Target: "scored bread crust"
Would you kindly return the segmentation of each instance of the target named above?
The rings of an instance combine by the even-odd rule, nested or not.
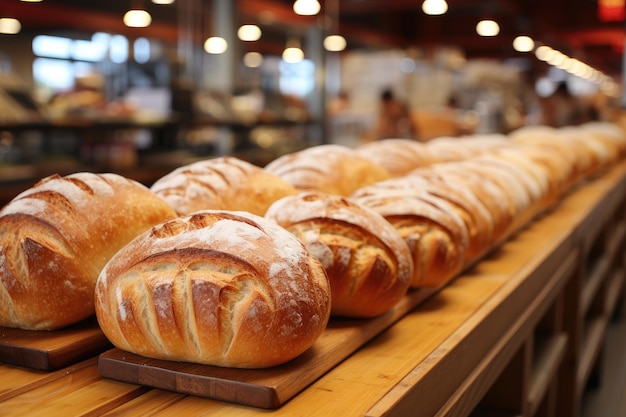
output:
[[[102,330],[112,343],[121,349],[152,358],[240,368],[262,368],[278,365],[294,358],[310,347],[325,329],[330,315],[330,287],[323,267],[294,236],[270,220],[245,212],[206,210],[165,222],[140,235],[115,255],[102,271],[96,286],[96,313]]]
[[[416,189],[397,189],[368,186],[360,189],[350,197],[379,213],[392,224],[407,243],[413,258],[414,272],[411,282],[411,287],[416,288],[440,286],[458,274],[463,268],[469,241],[469,235],[464,222],[447,201],[436,196]]]
[[[409,287],[413,272],[412,258],[408,246],[392,225],[376,212],[344,197],[318,192],[303,192],[297,195],[286,197],[276,202],[267,210],[266,217],[275,221],[302,241],[310,252],[320,261],[326,270],[330,281],[332,300],[331,314],[335,316],[354,317],[372,317],[380,315],[392,308],[406,293]]]
[[[295,194],[297,190],[281,178],[268,172],[262,168],[232,156],[224,156],[196,162],[178,168],[158,180],[152,185],[151,190],[174,208],[179,215],[185,215],[205,209],[246,211],[262,216],[271,203],[284,196]]]
[[[93,292],[99,272],[114,253],[137,235],[154,225],[175,216],[174,211],[146,187],[134,181],[115,174],[76,173],[65,177],[55,175],[45,178],[13,199],[0,212],[0,326],[37,330],[53,330],[76,323],[94,314]]]
[[[279,176],[292,185],[299,191],[318,191],[337,195],[348,196],[357,189],[391,177],[390,173],[384,168],[376,163],[358,154],[357,150],[341,145],[328,144],[315,146],[296,152],[281,156],[264,166],[267,171]]]

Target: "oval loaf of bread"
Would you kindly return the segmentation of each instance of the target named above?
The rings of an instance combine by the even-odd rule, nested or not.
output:
[[[331,315],[350,317],[372,317],[382,314],[394,306],[407,293],[413,272],[413,266],[411,254],[406,243],[392,225],[376,212],[344,197],[316,192],[303,192],[297,195],[286,197],[275,202],[267,211],[266,217],[274,220],[301,240],[310,252],[322,263],[329,277],[332,296]]]
[[[262,216],[271,203],[280,198],[287,195],[295,194],[297,190],[281,178],[266,171],[262,168],[235,157],[225,156],[199,161],[176,169],[158,180],[152,185],[151,190],[174,208],[179,215],[186,215],[198,211],[208,209],[246,211]]]
[[[324,144],[315,146],[281,156],[266,165],[265,169],[269,172],[279,176],[292,185],[299,191],[318,191],[330,194],[348,196],[357,189],[391,177],[390,173],[380,165],[362,156],[355,150],[346,146],[334,144]]]
[[[42,180],[16,197],[0,211],[0,326],[37,330],[53,330],[78,322],[94,314],[93,292],[99,273],[111,256],[132,239],[152,226],[175,216],[175,212],[164,202],[139,183],[115,174],[76,173],[65,177],[55,175]]]
[[[357,202],[377,212],[393,225],[408,245],[413,257],[414,272],[410,287],[418,288],[439,286],[447,282],[461,271],[466,261],[466,253],[469,242],[469,235],[465,224],[448,201],[418,189],[409,188],[403,189],[386,188],[373,185],[360,189],[351,196]]]
[[[115,255],[102,271],[95,289],[97,318],[104,333],[115,346],[127,351],[153,358],[239,368],[263,368],[278,365],[296,357],[313,345],[328,323],[331,303],[329,282],[323,267],[294,236],[270,220],[245,212],[206,210],[165,222],[140,235]]]

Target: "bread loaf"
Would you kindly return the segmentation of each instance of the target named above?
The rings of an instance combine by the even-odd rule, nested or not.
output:
[[[186,215],[197,211],[206,209],[246,211],[262,216],[272,202],[284,196],[294,194],[297,190],[281,178],[266,171],[262,168],[234,157],[226,156],[196,162],[176,169],[158,180],[152,185],[151,190],[174,208],[179,215]]]
[[[448,180],[427,167],[424,167],[413,171],[405,176],[377,183],[372,186],[383,188],[405,190],[409,193],[422,192],[430,194],[448,202],[450,206],[463,221],[468,232],[468,246],[465,256],[467,261],[474,260],[485,253],[493,243],[494,222],[488,210],[478,199],[472,191],[462,183]]]
[[[383,140],[370,142],[360,145],[356,150],[359,155],[381,166],[389,172],[391,176],[396,177],[405,175],[416,168],[427,166],[434,162],[433,158],[429,151],[429,147],[425,144],[409,139],[387,139]]]
[[[272,173],[281,177],[300,191],[318,191],[326,193],[347,196],[357,189],[391,177],[389,173],[381,166],[361,156],[353,149],[340,145],[329,144],[311,147],[298,152],[284,155],[267,164],[265,169]]]
[[[397,189],[368,186],[358,190],[351,197],[360,203],[378,212],[392,224],[407,243],[413,258],[414,272],[410,287],[437,287],[448,281],[462,270],[469,241],[468,232],[464,223],[447,201],[430,194],[414,189]]]
[[[275,202],[267,211],[266,217],[273,220],[296,236],[323,265],[329,277],[332,297],[330,313],[334,316],[357,317],[372,317],[380,315],[392,308],[407,293],[413,272],[412,257],[407,245],[392,225],[379,214],[345,197],[317,192],[303,192],[297,195],[286,197]]]
[[[143,185],[115,174],[78,173],[64,177],[56,175],[44,179],[9,202],[0,212],[0,325],[33,330],[53,330],[78,322],[94,314],[93,292],[98,275],[111,256],[137,235],[154,225],[175,216],[174,211],[164,202],[153,194]]]
[[[239,368],[264,368],[287,362],[307,350],[323,332],[329,319],[331,303],[329,281],[322,266],[295,237],[272,221],[249,213],[211,210],[198,212],[162,223],[139,236],[117,253],[105,267],[99,277],[95,292],[97,318],[104,333],[115,346],[127,351],[153,358]]]

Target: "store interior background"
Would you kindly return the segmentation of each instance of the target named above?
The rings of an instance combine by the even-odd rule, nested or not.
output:
[[[389,88],[408,105],[417,128],[417,140],[468,134],[504,134],[524,125],[548,123],[546,107],[555,88],[562,83],[596,119],[621,121],[624,26],[624,5],[618,1],[564,0],[509,0],[489,1],[449,0],[444,15],[427,15],[422,9],[423,0],[321,0],[321,11],[312,17],[295,14],[292,0],[176,0],[170,4],[156,4],[152,1],[0,0],[0,18],[18,18],[21,27],[18,33],[0,35],[0,202],[5,202],[43,176],[85,170],[118,172],[148,184],[180,165],[217,155],[234,155],[262,166],[283,153],[322,143],[336,143],[354,146],[376,139],[374,129],[381,90]],[[148,27],[130,28],[122,20],[129,9],[143,6],[153,18]],[[498,22],[500,29],[496,36],[480,37],[476,32],[477,21],[487,18]],[[237,36],[241,25],[255,25],[262,31],[259,40],[245,41]],[[325,36],[339,34],[347,41],[345,49],[331,52],[324,47]],[[304,53],[304,61],[289,64],[282,59],[284,49],[298,45]],[[223,53],[206,52],[205,40],[221,36],[228,44]],[[535,47],[523,52],[514,50],[513,40],[522,34],[533,39]],[[580,62],[578,69],[566,68],[565,63]]]

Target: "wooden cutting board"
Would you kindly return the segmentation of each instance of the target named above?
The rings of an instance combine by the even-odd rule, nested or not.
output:
[[[16,365],[38,370],[51,371],[67,366],[97,355],[113,347],[100,329],[96,319],[94,317],[63,329],[52,331],[34,331],[0,327],[0,362]]]
[[[186,394],[190,394],[260,408],[275,408],[279,407],[350,355],[368,341],[394,323],[420,303],[438,291],[438,289],[422,289],[410,291],[400,303],[383,315],[372,319],[332,319],[324,332],[312,347],[294,360],[280,366],[264,369],[235,369],[152,359],[137,355],[115,348],[99,355],[99,371],[102,376],[120,381],[148,386]]]

